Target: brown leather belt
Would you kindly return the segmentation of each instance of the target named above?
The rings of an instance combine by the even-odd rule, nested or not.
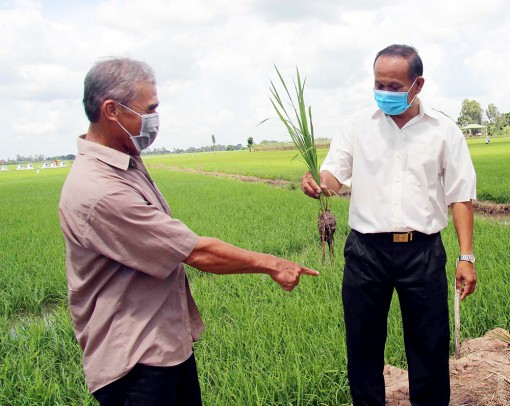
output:
[[[392,233],[393,235],[393,242],[398,243],[404,243],[411,242],[413,239],[413,233],[416,233],[412,231],[411,232],[399,233]]]
[[[371,233],[363,234],[353,230],[356,234],[365,239],[370,240],[379,241],[385,243],[408,243],[422,241],[426,240],[433,237],[439,233],[429,234],[425,234],[417,231],[403,232],[395,232],[375,233]]]

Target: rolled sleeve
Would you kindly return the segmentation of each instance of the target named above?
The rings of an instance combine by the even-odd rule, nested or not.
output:
[[[320,169],[321,171],[326,170],[332,173],[339,182],[343,185],[350,187],[352,180],[353,148],[352,131],[346,126],[342,126],[341,133],[332,140],[328,153]]]
[[[134,190],[120,189],[111,192],[99,199],[90,214],[89,225],[83,245],[126,266],[158,278],[164,278],[182,262],[186,259],[196,246],[199,237],[188,228],[185,224],[163,212],[148,202]]]
[[[445,169],[444,177],[445,193],[445,200],[447,205],[457,202],[463,202],[472,200],[476,200],[476,174],[472,162],[465,138],[461,133],[455,132],[453,142],[450,144],[446,160],[444,165]]]

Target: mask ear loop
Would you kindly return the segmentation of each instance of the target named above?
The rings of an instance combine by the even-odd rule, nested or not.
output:
[[[420,76],[418,76],[413,83],[407,92],[407,96],[408,96],[410,91],[416,82],[419,77]],[[416,93],[410,103],[408,103],[408,107],[410,107],[413,103],[415,99],[417,96],[417,95]],[[407,100],[406,101],[407,103]]]
[[[143,116],[141,115],[137,112],[128,107],[117,101],[115,102],[119,104],[119,105],[134,113],[140,117],[142,118],[142,125],[143,123]],[[117,120],[118,125],[126,132],[131,140],[133,140],[133,135],[118,121]]]
[[[117,122],[118,124],[129,136],[131,138],[133,137],[129,131],[118,121]]]
[[[142,117],[142,115],[132,109],[127,106],[126,106],[119,102],[116,102],[120,105],[130,111],[134,113],[140,117]]]

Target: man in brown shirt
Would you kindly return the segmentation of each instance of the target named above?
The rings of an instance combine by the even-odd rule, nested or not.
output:
[[[147,171],[140,157],[140,151],[153,143],[159,129],[158,102],[155,78],[151,68],[144,63],[124,58],[114,58],[96,64],[86,76],[83,102],[90,124],[88,133],[78,138],[78,155],[63,187],[59,208],[60,220],[66,243],[66,264],[71,315],[77,339],[83,350],[84,371],[89,389],[102,405],[201,405],[201,398],[192,346],[204,328],[190,291],[183,262],[202,271],[222,274],[245,273],[266,273],[285,290],[292,290],[299,282],[300,274],[319,275],[316,271],[274,256],[240,249],[215,238],[199,237],[181,222],[172,218],[169,207]]]

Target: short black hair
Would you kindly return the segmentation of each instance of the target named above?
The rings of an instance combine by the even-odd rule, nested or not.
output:
[[[408,60],[409,68],[408,72],[409,80],[414,81],[418,77],[423,75],[423,64],[418,52],[414,47],[402,44],[393,44],[378,52],[375,58],[374,63],[374,68],[376,62],[379,57],[384,55],[387,56],[399,57],[404,58]]]

